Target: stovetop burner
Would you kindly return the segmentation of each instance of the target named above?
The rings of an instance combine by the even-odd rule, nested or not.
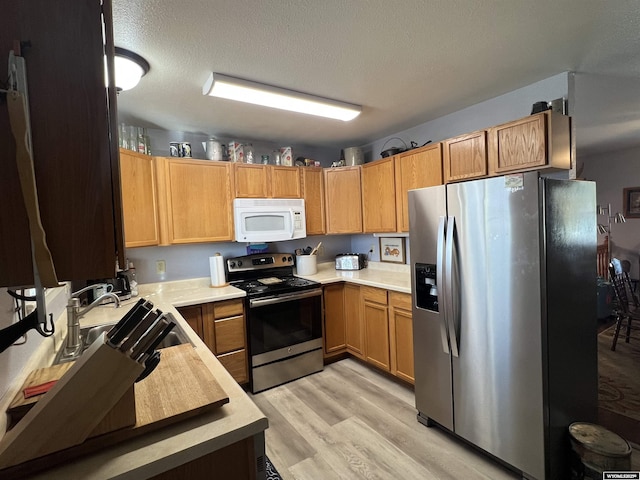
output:
[[[230,284],[247,292],[248,297],[276,295],[320,287],[320,283],[293,276],[294,257],[290,254],[275,253],[267,253],[227,259],[228,277]]]
[[[293,276],[288,276],[284,277],[277,277],[278,282],[271,281],[266,285],[262,283],[260,279],[256,280],[251,280],[231,282],[232,285],[247,292],[249,296],[254,296],[262,294],[267,295],[283,293],[288,293],[294,291],[309,289],[321,286],[318,282],[313,281]]]

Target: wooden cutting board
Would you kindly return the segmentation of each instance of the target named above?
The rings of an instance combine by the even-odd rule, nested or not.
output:
[[[90,453],[143,434],[217,408],[229,402],[228,396],[202,361],[191,344],[183,344],[161,350],[161,361],[155,370],[146,378],[135,385],[136,422],[133,427],[124,428],[90,438],[81,444],[0,471],[0,478],[7,474],[11,478],[19,478]]]

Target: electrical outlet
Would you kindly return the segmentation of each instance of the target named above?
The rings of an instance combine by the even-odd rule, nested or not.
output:
[[[165,274],[166,272],[166,264],[165,260],[157,260],[156,263],[156,273],[160,275]]]
[[[373,253],[375,250],[375,245],[371,245],[370,248],[369,253]]]
[[[322,245],[318,248],[317,253],[318,256],[323,256],[324,254],[324,245]]]

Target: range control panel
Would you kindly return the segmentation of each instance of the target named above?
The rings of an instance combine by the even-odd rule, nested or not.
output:
[[[294,263],[294,255],[289,253],[270,253],[266,254],[256,254],[239,257],[226,259],[227,267],[228,272],[237,272],[263,269],[281,267],[293,267]]]

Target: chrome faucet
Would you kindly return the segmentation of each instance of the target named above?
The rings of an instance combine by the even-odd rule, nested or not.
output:
[[[103,294],[82,310],[79,296],[86,291],[99,288],[102,285],[91,285],[71,294],[67,306],[67,332],[66,345],[64,351],[64,357],[78,357],[82,351],[82,345],[80,335],[80,319],[94,308],[102,303],[105,299],[110,298],[114,300],[116,309],[120,306],[120,299],[116,294],[109,292]],[[102,287],[107,288],[107,283]]]

